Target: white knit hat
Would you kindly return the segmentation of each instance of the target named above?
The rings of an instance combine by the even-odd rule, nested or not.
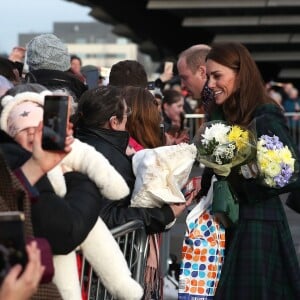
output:
[[[0,119],[0,128],[13,137],[19,132],[24,129],[30,127],[36,127],[43,118],[43,114],[44,96],[53,94],[49,91],[44,91],[40,93],[30,92],[26,92],[20,93],[15,96],[8,95],[3,98],[1,102],[3,108]]]

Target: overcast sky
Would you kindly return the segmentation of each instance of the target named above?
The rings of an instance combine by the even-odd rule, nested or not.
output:
[[[1,6],[0,37],[0,53],[9,53],[12,48],[18,44],[18,33],[28,33],[51,32],[53,31],[53,22],[86,22],[95,21],[95,19],[89,16],[90,8],[76,4],[76,3],[63,0],[2,0]]]

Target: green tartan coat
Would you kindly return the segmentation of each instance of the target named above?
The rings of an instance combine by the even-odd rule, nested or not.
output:
[[[296,253],[286,217],[279,194],[287,192],[300,186],[299,180],[281,189],[264,187],[258,179],[245,179],[239,172],[240,167],[236,167],[227,178],[239,200],[239,223],[226,231],[226,253],[220,279],[214,300],[233,300],[237,299],[250,300],[265,300],[300,299],[300,271]],[[296,170],[299,170],[299,159],[296,146],[291,137],[282,110],[275,104],[263,104],[254,111],[253,122],[258,137],[264,134],[271,135],[275,134],[293,152],[296,159]]]

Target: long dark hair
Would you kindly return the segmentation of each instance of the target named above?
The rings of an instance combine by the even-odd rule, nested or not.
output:
[[[116,116],[120,123],[123,119],[124,115],[125,101],[122,95],[122,89],[117,87],[111,86],[104,86],[102,87],[98,87],[84,92],[79,101],[77,109],[74,118],[75,127],[102,128],[104,127],[112,116]]]
[[[229,42],[217,43],[213,44],[211,49],[206,58],[206,61],[210,59],[235,71],[237,75],[236,88],[235,92],[230,96],[222,106],[225,117],[228,122],[244,125],[248,125],[252,118],[253,112],[258,105],[265,103],[276,103],[273,99],[268,96],[265,89],[263,80],[259,70],[254,60],[246,47],[239,43]]]

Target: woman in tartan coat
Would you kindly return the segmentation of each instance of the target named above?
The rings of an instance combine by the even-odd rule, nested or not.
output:
[[[280,189],[274,189],[262,184],[260,180],[253,178],[244,178],[241,172],[241,167],[234,167],[227,179],[239,201],[239,220],[237,224],[226,230],[226,252],[220,280],[215,295],[215,300],[233,300],[237,299],[252,300],[259,300],[300,299],[300,269],[286,217],[279,195],[299,186],[299,180]],[[239,43],[215,43],[207,56],[206,62],[208,85],[213,91],[215,99],[210,108],[210,116],[212,120],[222,119],[231,124],[246,126],[255,126],[257,138],[264,134],[273,136],[275,134],[293,152],[296,159],[296,170],[299,166],[299,159],[295,145],[289,133],[283,113],[280,107],[266,94],[259,70],[247,49]]]

